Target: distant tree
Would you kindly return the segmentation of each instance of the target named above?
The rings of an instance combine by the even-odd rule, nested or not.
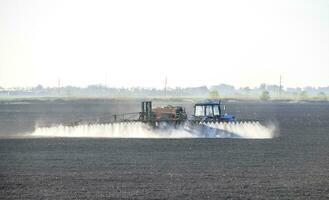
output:
[[[221,84],[219,85],[215,85],[210,88],[210,90],[217,90],[220,94],[225,95],[229,95],[234,94],[235,90],[236,91],[234,86],[229,85],[225,84]]]
[[[319,92],[316,97],[316,99],[324,101],[328,100],[327,99],[327,95],[323,92]]]
[[[264,90],[261,94],[260,96],[260,100],[264,101],[268,101],[270,99],[270,95],[268,91]]]
[[[260,85],[259,88],[259,89],[263,91],[266,90],[266,84],[264,83]]]
[[[40,84],[36,86],[35,89],[38,90],[43,90],[44,89],[42,85]]]
[[[215,98],[219,98],[219,92],[216,90],[211,90],[209,93],[209,97],[215,99]]]
[[[266,85],[266,90],[270,92],[271,93],[277,94],[280,90],[280,86],[278,85]]]
[[[251,91],[250,87],[245,87],[242,89],[245,93],[249,93]]]
[[[308,99],[308,93],[304,90],[300,92],[299,95],[298,94],[300,100],[304,100]]]

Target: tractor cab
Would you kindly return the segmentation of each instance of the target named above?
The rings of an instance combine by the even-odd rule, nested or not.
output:
[[[235,118],[233,115],[225,114],[227,113],[223,114],[222,113],[221,105],[219,100],[207,100],[207,101],[196,103],[194,106],[194,111],[193,120],[197,122],[231,122],[235,120]],[[225,106],[223,110],[225,111]]]

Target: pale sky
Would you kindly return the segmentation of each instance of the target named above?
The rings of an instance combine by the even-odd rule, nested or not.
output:
[[[110,87],[130,87],[135,86],[163,88],[166,75],[170,87],[181,87],[205,85],[209,86],[221,83],[231,84],[238,87],[247,86],[255,87],[263,83],[278,84],[280,73],[283,77],[283,83],[285,87],[322,86],[329,86],[329,0],[237,0],[209,1],[205,0],[195,1],[168,0],[158,1],[118,0],[114,1],[52,0],[0,0],[0,87],[33,86],[40,84],[47,86],[57,86],[58,76],[63,85],[85,86],[91,84],[106,84]]]

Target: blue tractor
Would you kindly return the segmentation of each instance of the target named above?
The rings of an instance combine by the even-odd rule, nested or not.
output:
[[[221,105],[220,100],[208,100],[194,104],[194,113],[189,119],[189,121],[198,123],[203,122],[234,122],[235,120],[235,116],[226,113],[223,114],[222,110],[225,112],[225,106],[221,107]]]
[[[221,105],[220,100],[207,100],[202,102],[196,103],[194,106],[194,112],[192,116],[190,116],[184,128],[188,131],[199,137],[211,138],[215,137],[230,138],[239,138],[239,136],[231,131],[225,130],[226,125],[233,126],[235,121],[235,116],[225,113],[226,107]]]

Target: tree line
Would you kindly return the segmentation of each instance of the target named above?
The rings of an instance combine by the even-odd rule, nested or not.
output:
[[[310,99],[321,100],[326,100],[329,93],[329,87],[318,87],[290,88],[281,88],[277,85],[273,85],[261,84],[260,86],[252,88],[250,87],[245,87],[237,88],[231,85],[225,84],[220,84],[209,87],[205,86],[180,88],[182,87],[161,89],[153,88],[134,87],[128,88],[121,88],[107,87],[103,85],[90,85],[86,87],[64,86],[66,87],[45,87],[41,85],[38,85],[34,87],[26,88],[4,88],[0,87],[0,96],[31,97],[179,97],[222,98],[253,99],[259,99],[265,101],[272,99],[291,99],[306,100]]]

